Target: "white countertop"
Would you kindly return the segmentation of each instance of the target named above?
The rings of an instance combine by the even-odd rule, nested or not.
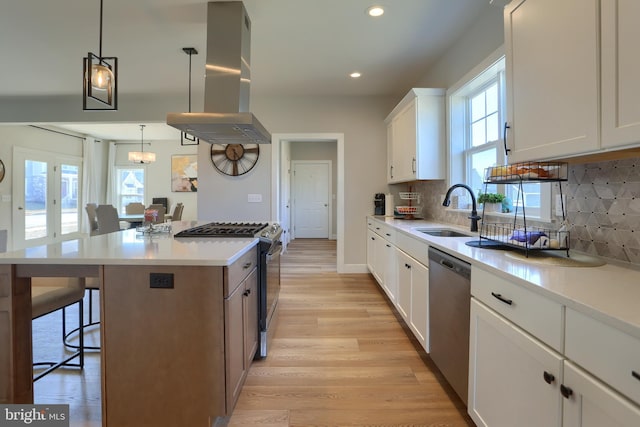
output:
[[[404,233],[424,241],[429,245],[445,251],[478,267],[542,294],[567,306],[583,312],[639,338],[640,338],[640,271],[630,267],[608,264],[598,267],[566,267],[533,263],[508,257],[504,251],[466,246],[465,241],[478,240],[478,233],[473,233],[475,237],[434,237],[415,230],[419,228],[450,228],[471,234],[468,228],[462,228],[454,225],[420,220],[402,220],[378,216],[371,216],[376,220],[387,224]]]
[[[39,246],[0,254],[0,264],[41,264],[72,265],[124,265],[223,266],[230,265],[258,243],[258,238],[174,238],[173,234],[181,230],[195,226],[198,222],[183,221],[172,223],[172,233],[140,234],[134,229]]]

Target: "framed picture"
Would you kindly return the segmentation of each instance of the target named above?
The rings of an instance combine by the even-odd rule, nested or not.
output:
[[[172,155],[171,162],[171,188],[172,192],[197,192],[197,155]]]

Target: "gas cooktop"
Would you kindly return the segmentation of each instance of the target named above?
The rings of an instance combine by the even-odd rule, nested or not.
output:
[[[254,237],[262,230],[269,225],[266,223],[243,223],[221,222],[214,222],[201,225],[176,233],[174,237]]]

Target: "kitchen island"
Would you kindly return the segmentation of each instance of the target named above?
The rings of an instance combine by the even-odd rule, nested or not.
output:
[[[217,417],[227,416],[231,413],[257,346],[257,323],[251,322],[257,315],[257,238],[212,238],[174,239],[172,233],[142,234],[129,230],[0,254],[0,403],[33,403],[31,328],[31,277],[99,277],[101,296],[101,327],[102,425],[111,427],[184,425],[210,427]],[[174,233],[197,224],[186,221],[172,224]]]

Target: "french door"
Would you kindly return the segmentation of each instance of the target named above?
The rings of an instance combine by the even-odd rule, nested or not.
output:
[[[13,242],[14,250],[79,237],[81,228],[81,214],[80,201],[82,177],[82,159],[80,158],[19,148],[15,148],[13,162]]]

